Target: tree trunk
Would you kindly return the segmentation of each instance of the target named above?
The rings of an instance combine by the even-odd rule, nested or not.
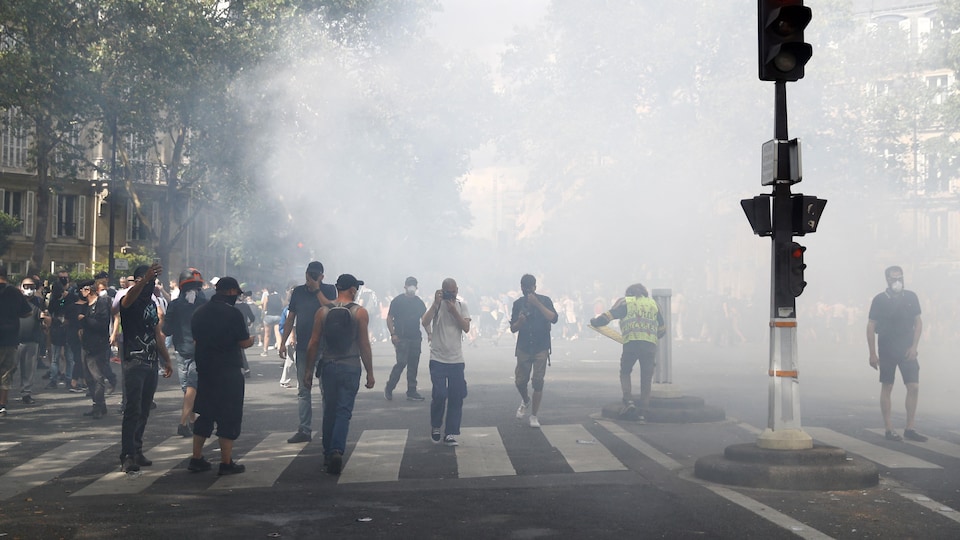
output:
[[[35,124],[36,150],[36,165],[38,182],[36,200],[37,204],[33,246],[31,261],[31,269],[38,273],[42,272],[45,261],[45,256],[48,239],[48,226],[50,203],[53,194],[50,189],[49,168],[49,157],[51,145],[48,136],[49,130],[44,119],[37,119]]]

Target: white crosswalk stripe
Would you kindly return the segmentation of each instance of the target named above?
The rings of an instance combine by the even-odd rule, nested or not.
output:
[[[342,484],[351,483],[398,481],[401,463],[408,436],[408,430],[401,430],[365,430],[348,458],[338,482]]]
[[[286,436],[282,433],[271,433],[255,447],[244,455],[233,458],[239,463],[244,464],[246,471],[241,474],[219,477],[210,490],[224,490],[265,487],[271,487],[280,475],[299,454],[306,447],[306,443],[292,444],[286,442]]]
[[[0,477],[0,501],[5,500],[43,484],[62,474],[83,461],[96,455],[115,443],[116,439],[102,440],[93,440],[70,441],[15,468]]]
[[[458,466],[458,477],[463,478],[470,478],[500,476],[516,476],[516,471],[508,455],[499,431],[496,427],[477,427],[475,428],[463,428],[458,440],[460,444],[456,449],[456,454]]]
[[[802,428],[813,438],[829,445],[840,447],[851,453],[859,455],[869,460],[888,468],[907,468],[942,469],[940,466],[898,451],[875,445],[847,435],[839,433],[828,428],[808,427]]]
[[[562,454],[573,471],[578,473],[604,471],[628,470],[609,450],[598,442],[594,438],[582,425],[574,424],[572,425],[552,425],[542,426],[541,430],[551,444]]]
[[[185,459],[190,454],[192,446],[192,438],[184,438],[177,436],[168,439],[159,445],[144,451],[144,455],[150,458],[153,462],[151,467],[142,467],[138,473],[125,473],[120,470],[118,461],[116,471],[106,474],[93,483],[74,493],[70,496],[88,496],[139,493],[151,485],[158,479]]]
[[[0,452],[5,452],[10,449],[11,449],[20,444],[19,442],[0,442]]]
[[[903,442],[914,445],[920,448],[924,448],[943,455],[955,458],[960,459],[960,445],[952,443],[931,437],[930,436],[928,441],[922,442],[911,441],[905,438]],[[870,429],[866,430],[882,436],[886,434],[884,429]]]

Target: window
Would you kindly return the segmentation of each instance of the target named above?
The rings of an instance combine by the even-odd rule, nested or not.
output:
[[[28,144],[26,130],[22,124],[23,119],[15,107],[0,113],[0,166],[22,169],[26,167]]]
[[[55,238],[59,237],[76,238],[81,240],[85,238],[86,222],[86,197],[75,195],[55,195],[52,199],[51,223],[52,235]]]
[[[127,209],[127,222],[126,237],[128,241],[145,241],[150,239],[150,232],[147,224],[142,221],[137,214],[132,202],[128,202]],[[155,227],[159,222],[159,205],[155,202],[149,204],[143,209],[144,213],[149,217],[151,225]]]
[[[0,189],[0,200],[2,200],[2,211],[18,219],[22,222],[20,229],[13,234],[22,234],[28,236],[33,236],[34,232],[35,206],[35,192],[31,191],[17,192]]]

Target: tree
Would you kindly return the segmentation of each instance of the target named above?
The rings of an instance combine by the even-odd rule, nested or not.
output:
[[[18,219],[4,212],[0,212],[0,256],[3,256],[9,249],[13,243],[9,236],[20,229],[22,222]]]
[[[80,135],[80,127],[84,126],[95,110],[94,97],[96,85],[88,58],[96,34],[93,30],[98,8],[93,2],[61,2],[49,0],[19,0],[15,2],[0,2],[0,109],[16,110],[15,121],[29,133],[31,166],[38,178],[37,193],[36,229],[30,266],[37,268],[43,267],[49,231],[49,213],[51,198],[65,182],[75,177],[79,168],[89,164],[85,158],[89,146]]]

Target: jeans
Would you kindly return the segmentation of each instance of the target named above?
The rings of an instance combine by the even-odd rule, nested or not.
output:
[[[303,382],[307,367],[307,352],[306,348],[296,347],[295,357],[298,385],[298,408],[299,424],[298,431],[310,435],[312,432],[311,426],[312,422],[312,407],[311,388],[305,386]],[[314,377],[312,372],[309,377]]]
[[[361,366],[344,362],[328,362],[321,365],[321,380],[323,405],[322,438],[324,454],[328,456],[336,452],[344,453],[349,427],[356,396],[360,387]]]
[[[87,371],[87,377],[86,382],[88,387],[93,393],[93,399],[94,407],[106,412],[105,394],[106,380],[106,371],[109,361],[107,350],[102,349],[98,352],[84,351],[84,360]]]
[[[27,342],[19,344],[17,352],[17,365],[20,376],[20,392],[21,396],[30,396],[32,392],[33,381],[35,377],[39,344],[35,342]]]
[[[124,456],[134,455],[142,451],[143,435],[158,382],[158,370],[156,362],[150,363],[131,362],[124,360],[122,364],[122,371],[125,397],[126,401],[122,423],[121,446],[121,460]]]
[[[446,411],[446,423],[445,434],[459,435],[462,417],[462,405],[467,392],[466,382],[464,376],[465,363],[449,364],[431,360],[429,366],[433,388],[430,408],[432,428],[438,429],[444,424],[444,415]]]
[[[391,391],[397,386],[402,372],[406,367],[407,373],[407,394],[410,395],[416,393],[418,368],[421,352],[421,339],[414,340],[400,339],[395,346],[396,352],[396,363],[393,367],[385,388]]]

